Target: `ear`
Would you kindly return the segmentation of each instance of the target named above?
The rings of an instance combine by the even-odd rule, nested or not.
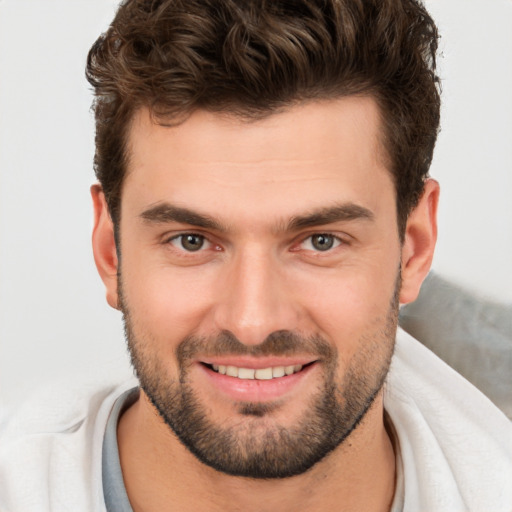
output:
[[[437,209],[440,190],[439,185],[434,179],[428,179],[425,184],[424,191],[417,205],[408,217],[402,251],[402,285],[399,299],[401,304],[412,302],[417,298],[421,285],[431,266],[437,237]]]
[[[92,238],[93,253],[96,266],[106,288],[106,296],[108,304],[115,309],[119,309],[117,287],[117,280],[118,260],[116,247],[115,243],[113,223],[109,213],[104,194],[100,185],[96,184],[91,187],[91,194],[93,202],[94,214],[94,224]]]

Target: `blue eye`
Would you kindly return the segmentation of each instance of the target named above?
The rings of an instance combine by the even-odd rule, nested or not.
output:
[[[341,240],[334,235],[318,233],[311,236],[304,240],[303,244],[303,248],[310,250],[325,252],[337,247],[341,244]]]
[[[190,233],[179,235],[171,239],[171,243],[179,249],[183,249],[188,252],[194,252],[198,251],[208,245],[209,242],[201,235]]]

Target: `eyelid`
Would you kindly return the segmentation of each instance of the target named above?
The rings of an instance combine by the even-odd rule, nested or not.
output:
[[[177,233],[170,236],[166,236],[164,240],[164,244],[168,244],[173,246],[173,247],[181,252],[189,254],[199,253],[212,248],[215,244],[205,235],[199,232],[195,231],[186,231],[184,232]],[[187,236],[195,236],[200,237],[203,241],[203,246],[195,251],[189,251],[182,246],[178,242]]]
[[[308,233],[307,236],[303,234],[296,243],[292,246],[292,251],[297,251],[304,250],[309,251],[313,253],[320,254],[324,253],[327,254],[333,251],[339,247],[345,245],[349,245],[350,241],[349,235],[343,235],[343,236],[338,233],[334,233],[327,231],[316,231]],[[309,248],[303,248],[304,244],[311,240],[315,236],[319,235],[328,236],[333,238],[336,244],[332,247],[324,251],[322,251],[313,247]]]

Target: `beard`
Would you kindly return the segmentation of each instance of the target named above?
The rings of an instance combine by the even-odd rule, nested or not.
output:
[[[344,442],[360,423],[382,389],[393,355],[398,318],[399,275],[386,315],[370,322],[372,328],[358,339],[358,351],[345,364],[343,375],[338,377],[340,358],[336,347],[321,336],[304,336],[299,333],[283,330],[274,332],[257,346],[245,346],[230,331],[222,331],[216,336],[208,337],[188,336],[181,341],[175,351],[180,376],[172,378],[156,353],[151,350],[153,336],[149,333],[136,332],[137,327],[122,291],[121,279],[119,275],[119,302],[124,317],[125,333],[132,364],[141,387],[163,420],[182,443],[198,460],[216,470],[230,475],[260,479],[286,478],[306,472]],[[199,354],[203,356],[242,355],[254,356],[276,356],[311,355],[321,360],[322,367],[322,382],[311,396],[303,414],[294,425],[285,427],[272,420],[272,413],[280,407],[280,403],[240,402],[234,405],[241,420],[232,425],[227,421],[218,424],[209,417],[209,406],[203,403],[194,391],[189,378],[192,361]]]

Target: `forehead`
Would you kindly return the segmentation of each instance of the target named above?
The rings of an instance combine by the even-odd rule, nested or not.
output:
[[[298,159],[314,150],[324,151],[326,145],[331,145],[334,151],[338,146],[345,152],[348,145],[357,140],[364,139],[366,149],[377,157],[383,158],[385,152],[381,144],[382,132],[380,110],[375,100],[368,96],[351,96],[338,99],[306,102],[258,119],[253,120],[227,113],[220,113],[197,110],[183,122],[172,126],[157,122],[147,108],[140,109],[134,114],[129,132],[128,146],[133,155],[133,150],[143,150],[148,145],[156,146],[163,142],[166,146],[174,140],[173,150],[177,157],[191,149],[197,157],[206,156],[209,160],[215,153],[222,152],[227,156],[229,151],[241,161],[267,156],[281,157],[288,149],[288,142],[296,143],[294,149]],[[237,154],[232,151],[237,149],[241,150]],[[299,143],[308,142],[306,146]]]
[[[279,206],[285,206],[285,198],[293,196],[299,201],[321,202],[322,198],[340,201],[355,199],[353,194],[370,196],[382,192],[382,180],[389,189],[391,178],[386,168],[381,142],[381,126],[379,109],[375,101],[368,97],[349,97],[336,100],[306,103],[256,121],[247,121],[231,115],[197,111],[181,124],[169,127],[154,122],[148,110],[141,110],[136,113],[129,132],[128,149],[128,168],[123,189],[123,200],[128,195],[145,207],[160,201],[209,205],[218,207],[220,212],[228,211],[226,202],[247,201],[279,210]]]

